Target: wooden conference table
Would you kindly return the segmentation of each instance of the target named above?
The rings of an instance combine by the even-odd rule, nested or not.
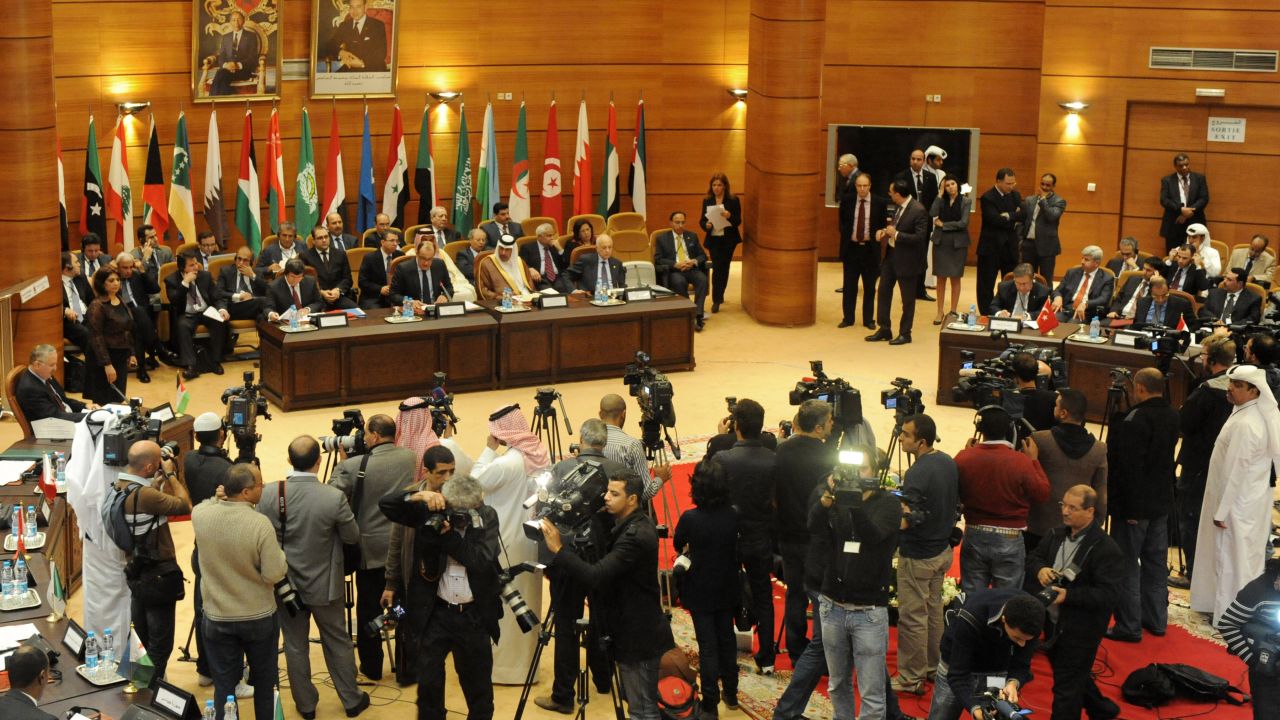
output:
[[[1089,405],[1088,420],[1100,421],[1104,415],[1112,368],[1124,368],[1134,372],[1144,367],[1156,367],[1156,359],[1146,346],[1132,347],[1117,346],[1110,337],[1105,345],[1066,340],[1081,327],[1075,323],[1062,323],[1048,336],[1042,336],[1038,331],[1025,329],[1018,333],[1010,333],[1006,339],[991,337],[990,331],[976,332],[950,329],[944,326],[940,334],[936,404],[963,407],[968,401],[957,402],[952,397],[951,390],[956,384],[962,364],[961,351],[973,351],[975,362],[995,358],[1011,344],[1056,348],[1066,362],[1069,386],[1085,393]],[[1170,367],[1172,377],[1169,384],[1170,400],[1174,407],[1181,407],[1195,380],[1181,361],[1174,357]]]
[[[501,314],[492,300],[479,302],[483,310],[460,316],[399,325],[384,321],[391,309],[370,310],[364,319],[351,319],[349,326],[291,334],[274,323],[259,322],[263,394],[286,412],[295,409],[405,398],[430,392],[435,371],[446,372],[449,392],[516,387],[575,380],[621,376],[638,349],[650,355],[654,366],[664,371],[690,370],[694,367],[693,336],[695,305],[679,296],[609,307],[594,307],[586,297],[570,296],[568,307]]]

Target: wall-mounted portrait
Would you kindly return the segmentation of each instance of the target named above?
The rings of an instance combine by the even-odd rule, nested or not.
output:
[[[281,15],[278,0],[193,0],[193,96],[196,101],[216,101],[220,99],[278,99],[281,76]]]
[[[313,19],[312,97],[355,96],[393,96],[395,92],[396,51],[396,29],[398,17],[398,0],[314,0]]]

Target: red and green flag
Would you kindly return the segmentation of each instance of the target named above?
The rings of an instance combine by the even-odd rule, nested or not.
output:
[[[272,233],[278,232],[280,223],[287,222],[284,183],[283,156],[279,125],[279,118],[277,109],[273,107],[269,123],[266,164],[267,180],[263,190],[268,209],[268,219]],[[258,248],[254,248],[255,254]]]
[[[611,101],[609,105],[606,139],[603,168],[597,213],[607,218],[619,211],[619,161],[617,149],[616,113],[615,104]]]
[[[84,183],[79,223],[79,229],[82,235],[93,233],[106,242],[106,220],[104,194],[102,187],[102,178],[93,115],[89,119],[88,135],[85,162]]]
[[[526,114],[526,106],[522,100],[519,110],[511,186],[508,201],[511,218],[517,222],[523,222],[531,216],[531,203],[529,194],[530,178],[527,143]],[[526,231],[532,231],[537,229],[530,228]]]
[[[236,225],[247,245],[255,255],[260,251],[262,237],[260,216],[261,212],[260,193],[253,139],[252,118],[252,110],[246,110],[237,186],[237,194],[235,210]]]
[[[144,203],[143,214],[143,223],[152,225],[160,239],[164,237],[170,223],[163,168],[157,130],[153,114],[150,121],[150,127],[147,158],[144,176],[143,199]]]

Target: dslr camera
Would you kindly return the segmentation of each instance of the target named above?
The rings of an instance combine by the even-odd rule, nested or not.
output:
[[[854,388],[842,378],[830,378],[824,371],[822,360],[810,360],[810,367],[814,377],[800,380],[790,392],[788,398],[790,405],[797,406],[807,400],[814,399],[825,401],[831,405],[833,422],[837,427],[848,428],[860,424],[863,419],[860,391]]]
[[[283,608],[284,607],[291,617],[295,616],[305,608],[297,593],[287,577],[275,584],[274,589],[277,600]]]
[[[1080,566],[1077,562],[1073,561],[1062,570],[1057,572],[1053,582],[1040,590],[1035,596],[1047,607],[1052,605],[1057,598],[1057,594],[1054,590],[1055,586],[1068,589],[1078,576],[1081,570]]]
[[[159,442],[162,423],[160,419],[152,419],[143,414],[141,398],[136,397],[129,400],[129,413],[117,417],[116,421],[112,428],[103,433],[103,461],[106,466],[123,467],[128,464],[128,450],[136,442],[147,439]],[[162,454],[168,447],[169,457],[176,457],[178,450],[176,443],[162,443]]]
[[[406,612],[401,605],[395,605],[385,609],[382,615],[376,617],[368,623],[368,627],[372,633],[380,635],[385,629],[390,629],[396,627],[397,623],[405,616]]]
[[[526,561],[512,567],[504,569],[499,574],[500,589],[499,594],[516,620],[522,632],[527,633],[539,624],[539,620],[536,614],[527,604],[521,593],[511,584],[514,578],[525,572],[540,573],[545,569],[545,565]]]
[[[320,437],[319,441],[323,451],[331,453],[342,449],[348,456],[366,453],[368,448],[365,443],[365,423],[361,409],[348,409],[343,411],[342,417],[332,421],[331,427],[333,435]]]

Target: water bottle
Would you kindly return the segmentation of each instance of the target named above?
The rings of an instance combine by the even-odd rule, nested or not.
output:
[[[1089,324],[1089,337],[1091,340],[1095,340],[1099,338],[1101,330],[1100,329],[1100,323],[1099,319],[1096,315]]]
[[[224,708],[224,720],[238,720],[237,708],[234,695],[228,695]]]
[[[0,585],[2,585],[2,595],[3,601],[7,601],[12,597],[14,588],[14,571],[10,561],[4,560],[2,569],[0,567]]]
[[[114,653],[114,636],[111,628],[104,629],[99,651],[99,659],[100,671],[108,676],[114,673],[116,668]]]
[[[37,534],[37,519],[35,505],[28,505],[26,509],[26,529],[25,527],[26,538],[30,541],[35,539]]]
[[[21,520],[21,503],[14,503],[11,507],[11,514],[10,523],[11,533],[14,537],[14,541],[16,542]]]
[[[211,698],[205,702],[205,704],[202,715],[202,720],[216,720],[216,710],[214,702]]]
[[[598,286],[595,294],[594,301],[602,303],[608,301],[608,296],[604,289]]]
[[[410,319],[414,317],[414,301],[412,297],[406,296],[403,302],[401,314],[404,319]]]
[[[971,304],[968,312],[967,323],[970,328],[978,326],[979,322],[979,316],[975,304]]]
[[[503,291],[501,303],[504,310],[509,310],[513,308],[513,294],[510,287],[506,287]]]
[[[58,453],[56,463],[56,483],[59,485],[64,485],[66,481],[66,459],[64,453]]]
[[[289,324],[290,330],[295,331],[299,330],[298,309],[295,305],[291,305],[288,312],[290,316]]]
[[[87,634],[83,646],[86,672],[91,676],[96,675],[98,666],[98,641],[94,631],[90,630]]]
[[[14,571],[14,578],[13,591],[15,599],[25,599],[28,592],[29,586],[28,572],[24,560],[18,559]]]

